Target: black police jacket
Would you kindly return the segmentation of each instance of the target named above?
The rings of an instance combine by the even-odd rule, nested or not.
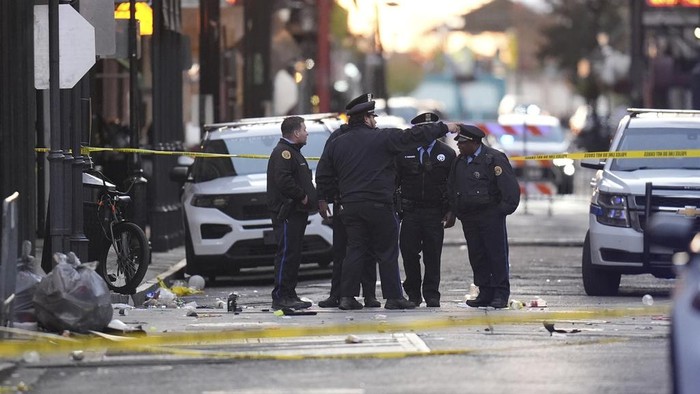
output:
[[[441,122],[422,125],[418,125],[406,130],[394,128],[378,129],[369,127],[365,124],[348,125],[347,130],[338,137],[327,143],[316,170],[316,184],[325,194],[337,182],[340,198],[343,203],[364,202],[370,201],[392,205],[396,173],[394,159],[398,153],[425,145],[447,133],[447,126]]]
[[[292,199],[295,210],[310,211],[316,211],[318,206],[315,189],[312,179],[312,173],[305,158],[300,151],[301,145],[291,143],[284,139],[280,139],[270,156],[267,169],[267,204],[270,211],[278,213],[283,204]],[[308,201],[306,205],[300,204],[304,197],[308,195]]]
[[[421,153],[419,149],[413,149],[399,154],[396,159],[397,173],[397,183],[401,191],[400,196],[402,200],[407,200],[408,204],[412,202],[419,206],[448,208],[447,179],[456,155],[454,149],[440,141],[436,141],[426,160],[421,165],[420,160]],[[409,208],[404,202],[404,209]]]
[[[480,154],[473,159],[471,163],[467,164],[467,156],[459,155],[453,164],[448,180],[448,193],[452,212],[458,216],[473,213],[491,206],[497,206],[504,215],[508,215],[514,212],[519,204],[520,196],[520,190],[519,185],[508,159],[505,154],[495,149],[482,145]]]
[[[322,184],[317,184],[317,194],[319,200],[323,200],[329,202],[334,202],[339,198],[339,194],[337,178],[332,182],[326,182]],[[342,124],[341,127],[335,130],[331,133],[324,146],[324,152],[325,152],[330,142],[348,131],[350,127],[348,124]]]

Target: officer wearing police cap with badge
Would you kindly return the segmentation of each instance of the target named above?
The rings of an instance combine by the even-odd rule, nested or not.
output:
[[[346,227],[348,239],[347,253],[343,264],[339,308],[345,310],[359,309],[363,307],[354,297],[359,291],[363,268],[368,260],[378,261],[383,298],[387,299],[384,308],[389,309],[415,309],[415,304],[404,298],[398,263],[398,245],[399,223],[394,207],[393,200],[396,173],[394,165],[395,156],[401,152],[426,145],[450,131],[455,133],[460,129],[456,123],[429,122],[404,130],[393,128],[377,129],[374,111],[375,103],[371,94],[366,94],[353,99],[348,105],[348,131],[327,144],[316,169],[316,180],[319,190],[326,190],[334,184],[338,187],[341,203],[340,215]]]
[[[274,262],[274,288],[272,292],[272,309],[277,310],[285,308],[300,309],[311,307],[311,302],[301,300],[296,293],[297,278],[302,256],[302,245],[309,214],[316,211],[317,205],[316,192],[312,180],[312,173],[300,149],[306,144],[308,136],[304,119],[298,116],[291,116],[284,119],[281,125],[282,137],[271,153],[267,169],[267,202],[271,215],[277,246],[277,251]]]
[[[475,299],[471,299],[466,302],[469,307],[483,307],[506,308],[510,294],[508,246],[507,239],[506,216],[512,214],[520,203],[520,189],[513,170],[505,154],[481,143],[485,133],[475,125],[459,124],[459,133],[455,138],[460,153],[454,163],[448,181],[448,193],[452,212],[460,219],[467,244],[470,264],[473,271],[474,282],[479,288],[479,294]]]
[[[454,216],[449,213],[449,205],[447,195],[447,180],[453,161],[456,156],[454,149],[439,140],[433,140],[430,144],[406,151],[397,156],[397,182],[402,218],[399,241],[405,275],[403,286],[410,301],[419,306],[425,297],[426,307],[440,307],[440,264],[445,228],[454,226]],[[439,117],[435,113],[428,112],[419,115],[412,119],[411,124],[419,124],[438,121]],[[424,265],[424,275],[421,279],[421,251]]]

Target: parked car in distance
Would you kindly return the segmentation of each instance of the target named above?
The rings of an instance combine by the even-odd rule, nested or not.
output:
[[[189,168],[174,168],[170,175],[174,181],[184,182],[181,199],[184,208],[186,263],[185,272],[190,275],[199,274],[213,281],[217,275],[236,275],[241,268],[273,266],[276,247],[269,210],[266,202],[267,158],[228,157],[197,157]],[[206,125],[201,147],[203,153],[230,155],[269,155],[281,137],[281,124],[285,117],[243,119],[236,122]],[[315,263],[323,267],[328,266],[332,258],[332,228],[323,223],[320,214],[310,215],[302,249],[303,263]],[[308,160],[310,169],[314,172],[326,141],[332,131],[339,127],[342,121],[336,114],[303,115],[309,134],[307,144],[301,150]]]
[[[510,157],[529,155],[567,153],[571,147],[571,140],[568,130],[563,129],[558,118],[548,115],[520,113],[512,113],[499,115],[497,124],[485,124],[488,134],[488,142],[491,146],[504,152]],[[511,161],[516,175],[520,182],[549,182],[555,186],[554,194],[573,194],[574,176],[576,168],[572,159],[563,158],[552,160],[545,160]]]
[[[582,276],[585,292],[592,296],[617,295],[622,274],[641,274],[648,273],[661,278],[672,278],[675,274],[671,258],[675,250],[651,244],[645,231],[648,217],[659,212],[696,218],[700,217],[700,158],[684,156],[668,157],[657,158],[616,158],[603,161],[582,161],[581,166],[598,170],[592,182],[594,188],[590,204],[589,229],[585,237],[582,256]],[[620,122],[611,144],[610,152],[633,151],[651,151],[700,149],[700,111],[640,109],[629,109],[628,114]]]

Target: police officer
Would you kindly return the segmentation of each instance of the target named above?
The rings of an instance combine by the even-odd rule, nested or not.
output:
[[[317,208],[316,193],[312,180],[312,173],[305,158],[300,151],[307,141],[308,135],[303,117],[291,116],[283,120],[281,127],[282,137],[271,153],[267,169],[267,201],[277,242],[277,251],[274,262],[274,288],[272,292],[272,309],[277,310],[285,308],[300,309],[311,307],[311,303],[300,299],[296,292],[297,278],[302,256],[302,245],[309,214]]]
[[[326,299],[318,302],[318,306],[324,308],[338,307],[340,302],[340,291],[342,276],[342,266],[345,258],[347,245],[347,231],[338,212],[341,204],[337,181],[332,184],[318,185],[319,212],[324,219],[332,223],[333,233],[333,263],[330,296]],[[382,305],[376,297],[376,264],[375,260],[368,260],[363,269],[361,279],[362,291],[364,299],[364,307],[374,308]],[[343,124],[329,136],[324,150],[332,140],[347,132],[351,126],[347,124]],[[327,215],[330,214],[329,203],[333,203],[333,208],[332,216]],[[327,186],[327,190],[322,187]]]
[[[347,254],[343,264],[339,308],[344,310],[361,309],[362,305],[353,296],[358,293],[363,267],[368,261],[378,261],[383,295],[387,300],[384,307],[388,309],[413,309],[415,305],[403,297],[398,264],[398,220],[393,204],[396,174],[394,164],[395,156],[402,151],[428,144],[448,131],[458,132],[457,124],[429,123],[415,126],[407,131],[393,128],[377,130],[374,111],[375,103],[370,93],[353,99],[348,105],[348,130],[342,135],[329,142],[321,157],[316,173],[316,182],[323,191],[337,181],[341,201],[340,214],[346,227],[348,236]]]
[[[475,125],[459,124],[459,135],[455,138],[460,153],[454,163],[448,179],[448,189],[451,209],[461,221],[468,248],[469,260],[473,271],[474,281],[480,291],[477,297],[466,302],[469,307],[483,307],[506,308],[510,294],[508,248],[506,226],[506,216],[514,212],[519,204],[520,196],[520,189],[513,170],[506,155],[481,143],[485,133]]]
[[[444,228],[453,226],[455,221],[454,216],[449,213],[449,204],[447,194],[447,178],[456,155],[454,149],[439,140],[433,140],[430,144],[404,152],[397,157],[397,183],[399,190],[401,212],[402,218],[399,242],[405,274],[403,287],[410,301],[418,306],[422,303],[421,288],[427,307],[440,307],[439,285],[440,281],[440,263],[444,234]],[[439,121],[437,114],[428,112],[417,116],[411,121],[412,125]],[[421,276],[420,254],[422,250],[425,273],[422,281]]]

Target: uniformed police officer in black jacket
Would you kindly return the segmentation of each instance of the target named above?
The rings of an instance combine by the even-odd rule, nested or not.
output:
[[[485,133],[475,125],[459,124],[459,134],[455,139],[460,153],[452,167],[448,182],[448,191],[451,209],[461,221],[468,248],[469,259],[473,272],[475,285],[479,286],[479,296],[466,302],[470,307],[486,307],[503,308],[507,306],[510,294],[508,248],[506,225],[506,216],[512,214],[517,208],[520,198],[520,189],[513,170],[506,155],[481,143]]]
[[[395,156],[402,151],[416,148],[444,135],[448,130],[458,132],[457,124],[430,123],[416,126],[408,130],[394,129],[377,129],[374,111],[375,103],[370,93],[356,98],[348,104],[349,130],[328,144],[316,169],[316,181],[320,189],[327,190],[328,186],[337,183],[341,201],[340,214],[347,230],[348,238],[347,254],[343,266],[339,309],[361,309],[362,305],[353,296],[358,293],[363,268],[367,261],[378,261],[382,290],[386,309],[410,309],[416,306],[404,298],[402,289],[398,264],[398,232],[399,222],[393,204],[396,174],[394,164]]]
[[[317,189],[319,202],[319,210],[324,219],[331,221],[333,230],[333,264],[330,294],[328,298],[318,302],[318,306],[324,308],[339,307],[340,299],[340,291],[342,280],[342,268],[346,253],[347,243],[347,232],[339,212],[341,202],[337,182],[330,184],[318,185]],[[381,303],[376,297],[376,286],[377,270],[375,261],[371,260],[365,264],[361,278],[362,291],[365,307],[373,308],[380,307]],[[344,124],[329,136],[326,145],[349,130],[350,125]],[[333,203],[332,216],[328,216],[329,211],[329,203]]]
[[[281,127],[282,137],[271,153],[267,169],[267,201],[277,242],[277,252],[274,263],[274,288],[272,292],[272,308],[276,310],[284,308],[301,309],[311,307],[311,303],[300,299],[296,292],[297,278],[302,256],[302,245],[309,214],[315,211],[317,206],[316,193],[312,180],[312,173],[305,158],[300,151],[306,143],[308,135],[303,117],[291,116],[283,120]]]
[[[453,148],[438,140],[434,140],[430,144],[406,151],[397,156],[397,183],[399,190],[401,223],[399,243],[402,257],[405,275],[403,286],[409,300],[417,306],[421,304],[423,295],[427,307],[440,307],[439,285],[440,281],[440,262],[445,228],[454,226],[454,216],[449,213],[449,205],[447,193],[447,179],[456,154]],[[428,112],[417,116],[411,121],[412,125],[439,121],[437,114]],[[420,251],[422,251],[425,274],[421,279]]]

